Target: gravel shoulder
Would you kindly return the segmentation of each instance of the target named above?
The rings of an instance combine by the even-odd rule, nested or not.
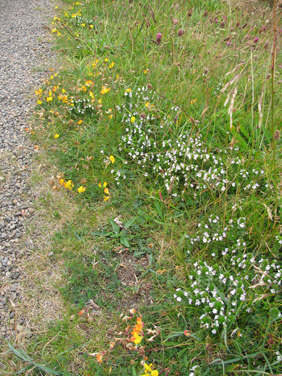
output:
[[[34,89],[40,87],[42,78],[48,74],[49,69],[55,62],[54,54],[51,50],[50,35],[47,31],[49,19],[54,11],[54,5],[48,0],[0,0],[0,7],[0,338],[8,338],[16,331],[15,322],[15,307],[22,298],[23,263],[26,263],[33,250],[34,239],[27,237],[26,226],[34,214],[34,204],[37,194],[30,186],[29,181],[32,171],[32,162],[37,152],[35,145],[30,141],[26,130],[29,126],[28,114],[34,109],[35,99]],[[26,317],[17,317],[18,326],[26,326]],[[32,335],[26,332],[27,337]]]

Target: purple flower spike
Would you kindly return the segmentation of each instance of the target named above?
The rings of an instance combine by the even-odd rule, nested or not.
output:
[[[207,18],[208,13],[206,10],[204,13],[205,18],[206,16]]]
[[[248,39],[250,38],[250,35],[246,35],[245,38]]]
[[[157,33],[156,39],[156,43],[159,44],[161,43],[161,39],[162,35],[161,33]]]
[[[175,20],[174,18],[173,23],[175,26],[178,22],[178,20],[176,19]]]
[[[220,21],[217,19],[216,18],[214,22],[217,23]]]
[[[259,39],[257,36],[254,40],[254,43],[257,43]]]
[[[178,33],[178,35],[180,38],[183,34],[184,33],[183,30],[180,29]]]
[[[227,41],[226,44],[227,45],[231,45],[231,41]]]

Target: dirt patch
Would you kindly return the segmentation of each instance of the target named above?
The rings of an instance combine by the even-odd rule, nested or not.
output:
[[[124,253],[120,253],[118,256],[120,264],[116,270],[118,278],[121,282],[121,284],[124,288],[124,297],[120,303],[120,309],[125,308],[137,308],[143,305],[149,305],[153,304],[152,298],[150,294],[152,287],[151,283],[143,279],[139,278],[149,265],[149,257],[135,258],[130,252],[126,251]]]

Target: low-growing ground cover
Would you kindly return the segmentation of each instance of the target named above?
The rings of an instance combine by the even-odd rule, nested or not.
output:
[[[49,365],[55,374],[72,375],[237,375],[268,375],[282,373],[281,336],[281,275],[282,271],[280,210],[281,170],[281,51],[282,32],[280,7],[266,2],[180,1],[97,1],[75,2],[58,9],[58,15],[54,18],[51,33],[56,36],[56,45],[62,56],[62,69],[51,72],[42,87],[37,90],[37,102],[32,137],[56,167],[56,177],[50,182],[54,191],[66,191],[79,208],[65,223],[64,228],[51,238],[54,262],[62,264],[63,276],[57,287],[66,302],[65,318],[51,323],[26,349],[34,362]],[[52,215],[60,220],[62,213],[56,211]]]

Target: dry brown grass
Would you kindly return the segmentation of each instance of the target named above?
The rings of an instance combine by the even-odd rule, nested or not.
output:
[[[35,162],[31,182],[36,198],[34,205],[35,212],[31,219],[26,223],[25,241],[32,242],[31,249],[26,249],[27,253],[22,260],[22,265],[23,275],[21,287],[21,300],[15,307],[16,317],[25,317],[27,326],[35,333],[46,329],[46,325],[50,322],[61,318],[64,311],[64,305],[56,286],[60,285],[61,278],[64,266],[55,260],[52,256],[51,238],[56,232],[61,230],[66,222],[73,217],[77,207],[70,199],[65,191],[54,191],[51,184],[54,179],[54,167],[44,163],[45,155],[43,150],[38,157],[41,163]],[[60,212],[60,219],[54,218],[53,213]]]

